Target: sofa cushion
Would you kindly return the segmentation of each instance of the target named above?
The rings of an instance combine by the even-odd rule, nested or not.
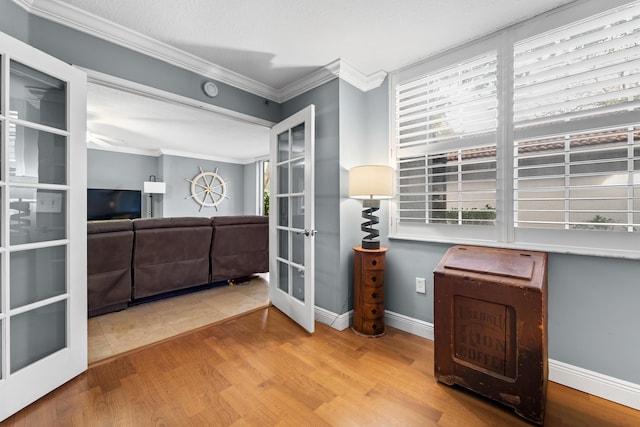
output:
[[[209,218],[158,218],[154,219],[134,220],[135,237],[133,255],[133,271],[134,283],[133,298],[137,299],[176,290],[205,284],[209,282],[210,245],[212,233],[211,222]]]

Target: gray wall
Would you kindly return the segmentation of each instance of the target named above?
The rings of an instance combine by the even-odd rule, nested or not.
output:
[[[166,195],[153,195],[153,216],[158,217],[198,216],[209,217],[219,215],[236,215],[251,214],[255,212],[254,207],[245,208],[246,192],[255,193],[255,181],[245,182],[245,170],[254,165],[243,165],[164,155],[159,157],[112,152],[99,150],[88,150],[88,188],[130,189],[143,190],[143,181],[148,181],[151,174],[155,175],[158,181],[164,181],[167,185]],[[199,166],[205,171],[214,171],[218,168],[218,173],[228,182],[227,191],[229,198],[220,203],[217,210],[213,208],[201,208],[192,200],[187,198],[190,194],[190,184],[186,179],[193,179],[199,172]],[[142,204],[143,216],[148,216],[149,196],[143,194]]]
[[[30,17],[24,10],[14,3],[6,0],[2,0],[0,4],[0,31],[8,34],[20,40],[25,43],[29,43],[29,25]]]
[[[148,180],[151,175],[158,176],[159,162],[157,157],[122,153],[91,149],[87,151],[87,188],[143,190],[143,182]],[[153,200],[153,210],[154,216],[162,216],[161,196],[155,196]],[[143,218],[148,216],[150,198],[143,194],[141,202]]]
[[[315,269],[315,305],[337,313],[345,312],[346,301],[346,288],[336,274],[336,266],[341,265],[340,238],[340,199],[340,191],[339,140],[339,81],[335,79],[323,85],[284,103],[283,108],[283,119],[314,103],[316,109],[315,126],[315,220],[318,233],[315,237],[316,264]]]
[[[87,188],[125,189],[136,190],[143,190],[143,182],[148,181],[150,175],[158,175],[158,158],[153,156],[138,155],[90,149],[92,150],[87,150]]]
[[[256,196],[257,188],[257,171],[255,162],[243,166],[244,176],[244,201],[243,208],[244,214],[251,215],[258,213],[258,209]]]
[[[345,305],[340,307],[339,313],[343,313],[353,308],[353,247],[359,245],[365,234],[359,229],[363,221],[362,214],[362,201],[348,198],[349,169],[356,166],[371,164],[388,164],[388,159],[384,147],[380,144],[376,145],[376,141],[371,141],[368,129],[368,106],[375,90],[366,93],[341,80],[340,85],[340,108],[339,112],[340,120],[340,228],[340,258],[339,281],[346,291]],[[386,144],[386,139],[382,142]]]

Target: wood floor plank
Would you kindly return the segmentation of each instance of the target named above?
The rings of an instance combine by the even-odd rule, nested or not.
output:
[[[315,334],[308,334],[275,308],[268,308],[159,343],[94,366],[68,383],[3,422],[2,426],[235,426],[407,426],[522,427],[530,425],[506,407],[465,390],[440,384],[433,378],[433,342],[392,328],[382,337],[373,339],[356,336],[351,330],[339,331],[318,323]],[[546,426],[577,426],[588,427],[640,425],[640,412],[550,382],[547,399]]]

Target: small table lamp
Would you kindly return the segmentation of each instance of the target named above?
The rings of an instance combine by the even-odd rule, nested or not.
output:
[[[376,165],[368,165],[351,168],[349,172],[349,197],[363,200],[363,207],[362,216],[365,220],[361,226],[361,230],[367,234],[362,241],[362,248],[367,249],[380,249],[380,243],[377,239],[379,232],[374,226],[379,223],[378,217],[374,213],[380,208],[380,199],[389,199],[393,197],[393,168],[388,166]]]

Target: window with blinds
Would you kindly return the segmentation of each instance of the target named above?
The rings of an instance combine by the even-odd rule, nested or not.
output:
[[[514,44],[513,118],[515,138],[514,205],[514,226],[518,228],[546,228],[553,229],[640,232],[640,1]]]
[[[398,194],[396,206],[396,218],[400,223],[423,224],[449,224],[494,225],[496,212],[496,140],[497,118],[497,52],[492,51],[463,63],[434,72],[413,81],[396,85],[396,153],[398,180]]]
[[[397,194],[391,208],[391,237],[468,244],[515,245],[536,250],[555,248],[561,252],[640,258],[640,0],[603,2],[586,0],[578,5],[567,6],[391,74],[392,100],[393,153],[397,168]]]

